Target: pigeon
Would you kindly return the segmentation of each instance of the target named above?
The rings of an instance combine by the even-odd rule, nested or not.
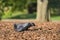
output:
[[[33,26],[35,26],[35,24],[33,23],[25,23],[21,24],[22,23],[18,24],[14,24],[14,29],[19,32],[27,30],[29,30],[27,29]]]

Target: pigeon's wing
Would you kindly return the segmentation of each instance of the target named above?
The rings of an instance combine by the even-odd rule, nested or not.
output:
[[[22,25],[24,26],[22,27],[27,27],[28,25],[28,23],[26,23]]]
[[[27,30],[30,26],[30,24],[29,23],[25,23],[24,25],[23,23],[24,30]]]
[[[21,31],[23,28],[22,24],[14,24],[14,29],[17,31]]]
[[[17,27],[17,31],[21,31],[25,30],[23,24],[19,24]]]

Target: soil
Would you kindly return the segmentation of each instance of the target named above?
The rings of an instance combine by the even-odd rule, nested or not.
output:
[[[46,22],[44,23],[34,22],[36,26],[32,27],[25,31],[19,32],[15,31],[14,28],[14,23],[18,23],[18,22],[0,22],[0,40],[60,40],[60,22]],[[19,22],[19,24],[20,23],[22,22]]]

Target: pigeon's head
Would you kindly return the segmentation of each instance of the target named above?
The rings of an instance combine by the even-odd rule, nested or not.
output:
[[[30,26],[35,26],[35,24],[33,23],[29,23],[32,25]]]

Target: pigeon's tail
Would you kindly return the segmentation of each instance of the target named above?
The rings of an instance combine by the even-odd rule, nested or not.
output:
[[[17,27],[16,23],[15,25],[14,23],[14,29],[18,28]]]

